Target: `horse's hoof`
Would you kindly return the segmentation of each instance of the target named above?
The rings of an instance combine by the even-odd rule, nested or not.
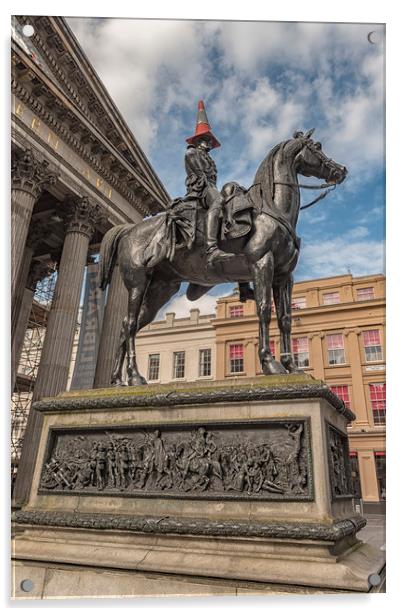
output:
[[[298,373],[303,372],[301,368],[300,368],[295,364],[293,359],[292,356],[288,356],[283,359],[281,359],[281,363],[287,371],[287,372],[292,373]]]
[[[147,381],[146,380],[143,376],[139,375],[134,375],[136,376],[129,377],[128,380],[128,386],[132,386],[147,385]]]
[[[269,360],[271,361],[263,361],[262,364],[263,373],[266,375],[285,374],[287,374],[287,370],[285,368],[281,363],[274,359]]]
[[[127,386],[127,383],[119,379],[118,379],[111,381],[111,386],[116,387],[123,387]]]

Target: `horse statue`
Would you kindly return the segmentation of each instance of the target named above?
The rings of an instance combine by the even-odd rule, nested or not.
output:
[[[276,145],[268,154],[258,168],[252,186],[246,195],[251,206],[251,223],[249,232],[240,237],[221,240],[219,245],[222,250],[235,254],[232,258],[208,266],[203,229],[197,228],[192,242],[175,243],[175,237],[167,238],[167,230],[173,219],[169,209],[137,224],[125,224],[111,228],[104,236],[100,250],[99,284],[103,289],[109,283],[116,259],[128,294],[128,314],[123,321],[118,350],[111,380],[114,385],[143,385],[147,382],[137,369],[135,342],[137,332],[150,323],[164,305],[179,290],[181,282],[188,282],[187,298],[195,301],[215,285],[228,282],[253,283],[259,326],[259,356],[263,373],[267,375],[288,373],[299,371],[291,353],[291,301],[293,282],[292,273],[297,264],[300,250],[300,240],[295,233],[300,209],[300,188],[333,188],[344,181],[348,170],[325,155],[320,144],[311,138],[314,128],[305,133],[298,132],[291,138]],[[272,295],[276,307],[281,349],[280,362],[272,357],[269,342]],[[321,186],[307,186],[298,183],[298,174],[326,180]],[[121,379],[125,357],[127,360],[127,383]],[[193,209],[199,213],[203,209],[193,204]],[[186,228],[188,221],[182,219],[182,227]]]

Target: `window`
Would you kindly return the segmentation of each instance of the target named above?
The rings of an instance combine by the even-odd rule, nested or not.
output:
[[[229,348],[230,368],[230,373],[238,373],[244,371],[244,349],[243,344],[231,344]]]
[[[293,310],[297,310],[301,309],[306,308],[306,297],[297,297],[292,300],[292,308]]]
[[[344,342],[342,334],[333,334],[327,336],[328,361],[329,365],[334,365],[347,363],[345,361]]]
[[[173,356],[174,360],[173,365],[173,378],[177,379],[180,378],[184,378],[185,372],[185,354],[184,350],[179,352],[174,352]]]
[[[344,402],[347,407],[350,407],[350,405],[349,390],[347,385],[337,385],[335,386],[331,386],[330,388],[332,392],[340,398]]]
[[[331,292],[329,293],[324,293],[323,296],[323,303],[324,305],[328,305],[340,303],[340,296],[339,292]]]
[[[199,351],[199,376],[203,377],[204,376],[211,376],[211,349],[203,349]]]
[[[292,338],[292,351],[294,358],[294,360],[298,367],[304,367],[309,366],[309,361],[308,338],[306,337],[301,337],[297,338]]]
[[[365,359],[367,362],[376,361],[382,360],[382,350],[379,330],[369,330],[363,332],[364,347],[365,353]]]
[[[158,380],[159,378],[160,356],[159,354],[151,354],[150,356],[149,354],[148,369],[148,380]]]
[[[375,425],[384,425],[386,421],[386,387],[385,383],[379,383],[375,384],[370,384],[370,399],[371,403],[374,422]]]
[[[378,482],[379,496],[381,500],[386,500],[386,451],[375,451],[375,461],[377,480]]]
[[[241,305],[237,305],[233,306],[230,306],[230,318],[236,318],[243,317],[244,315],[244,307]]]
[[[374,288],[372,287],[366,287],[368,288],[363,288],[357,289],[357,300],[359,301],[370,300],[374,299]]]

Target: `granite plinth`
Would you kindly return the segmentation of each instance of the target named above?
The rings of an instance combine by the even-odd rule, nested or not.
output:
[[[292,586],[297,588],[365,592],[370,590],[368,576],[384,567],[384,553],[357,540],[355,535],[366,522],[354,514],[349,486],[346,448],[347,436],[346,425],[354,416],[324,383],[301,374],[210,383],[203,383],[71,392],[35,404],[44,421],[29,502],[14,515],[15,532],[14,547],[16,590],[22,565],[39,567],[100,568],[107,570],[132,572],[138,586],[142,574],[188,576],[223,580]],[[79,443],[81,459],[91,459],[91,451],[142,451],[142,461],[121,471],[121,480],[106,469],[86,481],[80,473],[49,475],[56,458],[66,451],[74,453]],[[164,463],[155,453],[151,466],[146,466],[146,451],[165,451]],[[94,596],[90,588],[83,587],[76,596]],[[204,460],[204,470],[192,461]],[[169,462],[171,450],[177,459]],[[175,446],[181,438],[182,449]],[[125,456],[131,461],[135,453]]]

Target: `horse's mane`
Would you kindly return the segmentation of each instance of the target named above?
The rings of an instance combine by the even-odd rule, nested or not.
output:
[[[261,189],[261,194],[264,194],[269,206],[273,205],[275,187],[274,184],[274,158],[279,152],[282,157],[284,154],[284,147],[291,141],[295,141],[293,139],[282,142],[273,147],[260,165],[255,175],[254,184],[259,184]]]

